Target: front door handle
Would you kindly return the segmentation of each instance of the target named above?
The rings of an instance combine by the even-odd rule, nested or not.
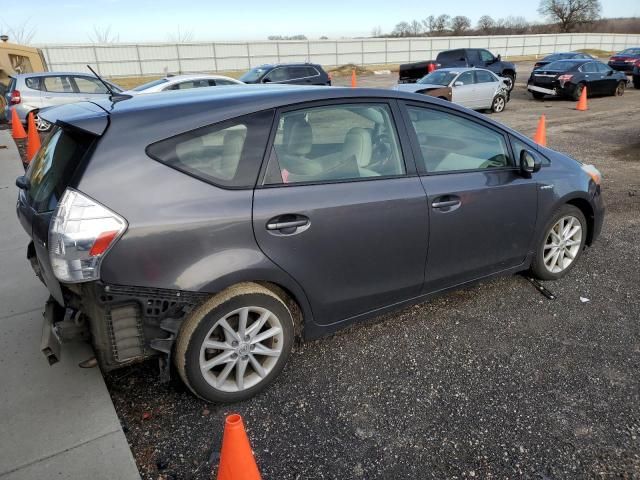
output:
[[[305,216],[297,214],[283,214],[285,215],[280,215],[269,220],[266,225],[266,229],[274,235],[290,235],[300,233],[308,229],[310,225],[310,220]]]
[[[458,206],[460,205],[460,200],[458,199],[454,199],[456,200],[451,200],[435,201],[432,203],[432,207],[437,209]]]

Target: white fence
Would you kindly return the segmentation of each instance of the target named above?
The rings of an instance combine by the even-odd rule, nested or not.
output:
[[[213,72],[218,71],[243,70],[266,63],[308,61],[328,66],[342,65],[350,63],[361,65],[393,64],[432,59],[443,50],[465,47],[486,48],[506,58],[529,55],[541,55],[559,51],[568,51],[587,48],[616,51],[633,46],[640,46],[640,35],[612,34],[546,34],[536,35],[392,38],[386,39],[240,42],[195,42],[176,44],[161,43],[149,44],[103,44],[45,45],[41,47],[50,71],[84,71],[86,63],[96,67],[100,74],[111,77],[123,76],[160,75],[167,73]]]

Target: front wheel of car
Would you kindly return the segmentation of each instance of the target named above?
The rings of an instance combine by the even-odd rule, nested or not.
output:
[[[34,121],[36,128],[37,131],[42,132],[47,132],[52,129],[52,124],[41,118],[37,112],[35,113],[34,114]]]
[[[534,276],[542,280],[555,280],[563,277],[574,267],[583,250],[587,234],[587,225],[586,220],[581,210],[574,206],[566,204],[557,210],[545,226],[542,237],[538,242],[534,258],[532,262],[531,270]]]
[[[241,401],[250,398],[266,388],[282,371],[292,348],[294,336],[293,316],[283,300],[266,287],[252,283],[242,283],[221,292],[202,305],[184,321],[177,338],[175,352],[175,365],[182,379],[192,392],[206,401],[225,403]]]
[[[617,96],[623,96],[626,88],[626,82],[622,81],[621,81],[617,84],[615,91],[614,89],[614,95]]]
[[[503,111],[505,109],[506,103],[506,98],[502,95],[496,95],[493,100],[492,103],[491,107],[491,111],[495,113],[499,113]]]
[[[513,74],[510,74],[508,73],[504,75],[504,77],[507,81],[507,87],[509,92],[511,92],[513,89],[515,85],[515,78]]]

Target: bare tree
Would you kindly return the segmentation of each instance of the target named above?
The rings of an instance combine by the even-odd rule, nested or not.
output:
[[[454,35],[460,35],[470,28],[471,22],[469,18],[465,16],[454,16],[451,21],[451,28]]]
[[[493,18],[488,15],[483,15],[478,21],[477,26],[477,30],[486,35],[491,34],[495,26],[495,22]]]
[[[508,30],[510,34],[523,34],[528,32],[530,28],[530,24],[524,17],[520,16],[508,16],[504,21],[504,27]]]
[[[422,20],[422,22],[424,29],[426,33],[431,34],[435,31],[436,17],[433,15],[429,15],[428,17]]]
[[[579,25],[591,23],[599,18],[602,8],[599,0],[541,0],[539,5],[538,12],[553,22],[558,22],[561,32],[569,32]]]
[[[4,23],[3,28],[8,36],[10,42],[19,44],[26,45],[30,44],[34,37],[37,29],[29,24],[30,20],[23,21],[25,22],[14,24]]]
[[[377,26],[373,28],[371,32],[371,37],[381,37],[383,34],[381,26]]]
[[[422,23],[416,20],[413,20],[409,25],[410,27],[409,32],[411,36],[418,36],[423,32],[423,28]]]
[[[408,22],[404,21],[397,23],[392,32],[393,37],[394,36],[401,37],[405,37],[410,36],[411,26]]]
[[[176,32],[168,34],[168,40],[173,43],[185,43],[193,41],[194,34],[192,30],[183,31],[178,25]]]
[[[111,26],[101,27],[94,25],[93,28],[93,32],[89,34],[89,42],[97,44],[110,44],[115,43],[119,41],[119,35],[112,32],[111,30]]]
[[[442,14],[437,17],[434,22],[434,32],[439,35],[443,34],[448,29],[450,20],[450,15]]]

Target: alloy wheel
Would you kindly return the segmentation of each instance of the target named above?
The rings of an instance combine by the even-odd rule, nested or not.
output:
[[[505,106],[505,101],[504,97],[500,96],[498,96],[494,99],[493,104],[493,108],[494,112],[499,113],[504,110]]]
[[[617,87],[616,88],[615,92],[616,96],[621,96],[624,94],[625,90],[625,85],[623,82],[619,82]]]
[[[560,218],[551,228],[546,238],[545,244],[543,248],[543,256],[544,264],[548,271],[552,273],[560,273],[569,267],[573,262],[577,256],[582,242],[582,226],[578,218],[570,215]]]
[[[226,392],[239,392],[249,389],[262,381],[276,365],[282,353],[284,338],[282,324],[276,315],[267,309],[255,306],[250,306],[237,309],[220,318],[208,332],[201,346],[199,360],[200,371],[204,379],[215,389]]]
[[[37,131],[44,132],[48,131],[51,127],[51,123],[48,122],[43,119],[37,114],[34,117],[35,126]]]

